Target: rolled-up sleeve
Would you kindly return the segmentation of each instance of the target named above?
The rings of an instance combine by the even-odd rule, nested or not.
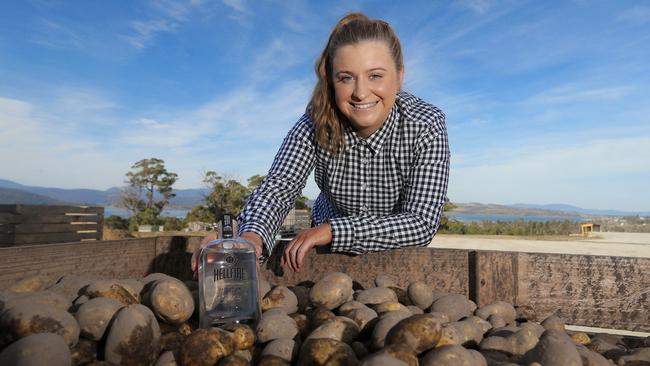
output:
[[[314,165],[315,148],[313,136],[313,125],[309,116],[305,114],[301,118],[288,133],[274,159],[272,166],[260,186],[253,191],[244,208],[238,216],[239,232],[254,232],[262,237],[265,251],[264,257],[268,257],[272,252],[275,245],[275,237],[281,226],[286,216],[293,206],[297,197],[299,196]]]

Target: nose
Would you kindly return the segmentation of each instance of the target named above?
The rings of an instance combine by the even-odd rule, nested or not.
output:
[[[363,101],[368,95],[369,91],[368,87],[364,80],[362,78],[358,78],[356,81],[352,96],[355,100]]]

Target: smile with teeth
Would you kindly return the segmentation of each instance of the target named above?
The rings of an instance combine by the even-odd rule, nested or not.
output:
[[[374,101],[376,102],[364,103],[349,103],[356,109],[367,109],[372,107],[378,104],[378,101]]]

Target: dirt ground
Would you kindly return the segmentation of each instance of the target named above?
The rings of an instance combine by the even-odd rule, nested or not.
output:
[[[545,241],[543,237],[528,238],[498,236],[436,235],[429,247],[456,249],[469,249],[503,251],[517,251],[522,252],[545,253],[580,254],[589,255],[606,255],[650,258],[650,233],[625,233],[603,232],[593,234],[588,238],[574,237],[551,238]]]

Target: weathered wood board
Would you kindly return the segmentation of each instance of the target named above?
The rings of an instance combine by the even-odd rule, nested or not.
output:
[[[156,238],[109,241],[62,243],[46,245],[34,245],[0,248],[0,290],[7,288],[16,281],[32,275],[42,275],[56,277],[73,274],[82,275],[95,275],[110,278],[140,278],[152,271],[152,264],[156,254]]]
[[[104,207],[76,206],[13,205],[0,205],[0,246],[70,242],[93,240],[102,240]]]
[[[386,274],[394,276],[398,286],[405,287],[412,281],[423,281],[433,288],[445,291],[469,294],[468,267],[468,252],[463,250],[422,248],[410,248],[383,252],[377,252],[356,256],[332,253],[318,254],[312,251],[305,259],[305,269],[297,273],[283,270],[279,263],[279,256],[275,255],[264,267],[263,275],[273,284],[293,285],[305,281],[318,281],[326,272],[336,271],[346,273],[365,288],[374,287],[374,279],[381,274]]]
[[[600,327],[606,322],[609,328],[650,332],[650,258],[635,258],[625,257],[519,253],[518,258],[518,267],[517,276],[518,280],[517,303],[532,305],[540,319],[555,313],[570,324]]]

